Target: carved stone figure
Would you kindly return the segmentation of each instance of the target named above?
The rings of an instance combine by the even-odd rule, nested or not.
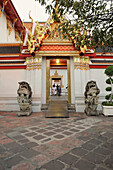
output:
[[[98,101],[98,95],[100,92],[99,88],[97,86],[96,82],[92,80],[93,81],[90,81],[87,83],[84,95],[85,95],[85,107],[86,105],[85,109],[85,113],[88,115],[98,115],[97,111]]]
[[[19,89],[17,91],[18,95],[17,99],[20,107],[20,112],[18,112],[18,116],[24,115],[28,115],[27,116],[31,114],[32,110],[31,106],[32,102],[31,95],[32,97],[32,93],[31,88],[27,82],[21,81],[23,82],[19,82]]]

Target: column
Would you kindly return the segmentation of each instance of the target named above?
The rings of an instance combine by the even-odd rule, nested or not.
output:
[[[35,97],[40,97],[41,99],[41,88],[42,74],[42,57],[37,56],[35,57],[34,70],[35,82],[34,86],[35,86],[34,90],[35,88]]]
[[[30,58],[27,57],[26,60],[26,68],[27,66],[26,71],[26,80],[30,85],[31,81],[31,77],[30,66]]]
[[[46,103],[49,103],[50,97],[50,60],[48,58],[46,61]]]
[[[34,98],[35,88],[35,73],[34,75],[35,71],[33,70],[34,69],[30,70],[31,74],[31,80],[30,85],[31,83],[32,94]]]
[[[68,103],[71,103],[71,82],[70,69],[70,59],[67,59],[67,71],[68,85]]]
[[[35,97],[41,97],[41,69],[36,69],[34,70],[35,78],[35,86],[34,91]]]
[[[75,83],[74,76],[74,57],[70,57],[70,80],[71,84],[70,82],[71,90],[70,88],[71,94],[71,104],[75,104],[75,86],[74,81]]]
[[[41,87],[41,104],[46,104],[46,57],[42,57],[42,74]]]

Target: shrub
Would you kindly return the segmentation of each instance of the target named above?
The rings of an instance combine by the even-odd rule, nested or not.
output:
[[[106,83],[110,85],[110,86],[106,88],[106,91],[111,93],[107,95],[106,94],[105,99],[108,101],[101,103],[104,105],[110,105],[108,106],[113,105],[113,78],[112,80],[113,72],[113,66],[108,66],[105,71],[104,73],[108,76],[108,80],[107,78]]]

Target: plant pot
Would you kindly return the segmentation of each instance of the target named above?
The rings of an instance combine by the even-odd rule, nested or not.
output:
[[[113,106],[106,106],[102,105],[103,110],[103,114],[106,116],[113,116]]]

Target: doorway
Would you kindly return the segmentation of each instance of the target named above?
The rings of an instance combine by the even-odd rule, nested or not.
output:
[[[60,91],[62,91],[61,96],[65,98],[66,94],[67,96],[68,103],[71,103],[71,84],[70,86],[71,82],[70,69],[70,57],[62,58],[64,59],[60,58],[59,57],[60,62],[56,64],[55,65],[55,61],[59,60],[58,59],[58,57],[54,58],[54,60],[52,57],[46,58],[46,102],[49,103],[50,101],[50,99],[52,95],[52,88],[55,83],[55,86],[60,85],[62,90]],[[50,76],[50,72],[52,72],[51,74]]]

